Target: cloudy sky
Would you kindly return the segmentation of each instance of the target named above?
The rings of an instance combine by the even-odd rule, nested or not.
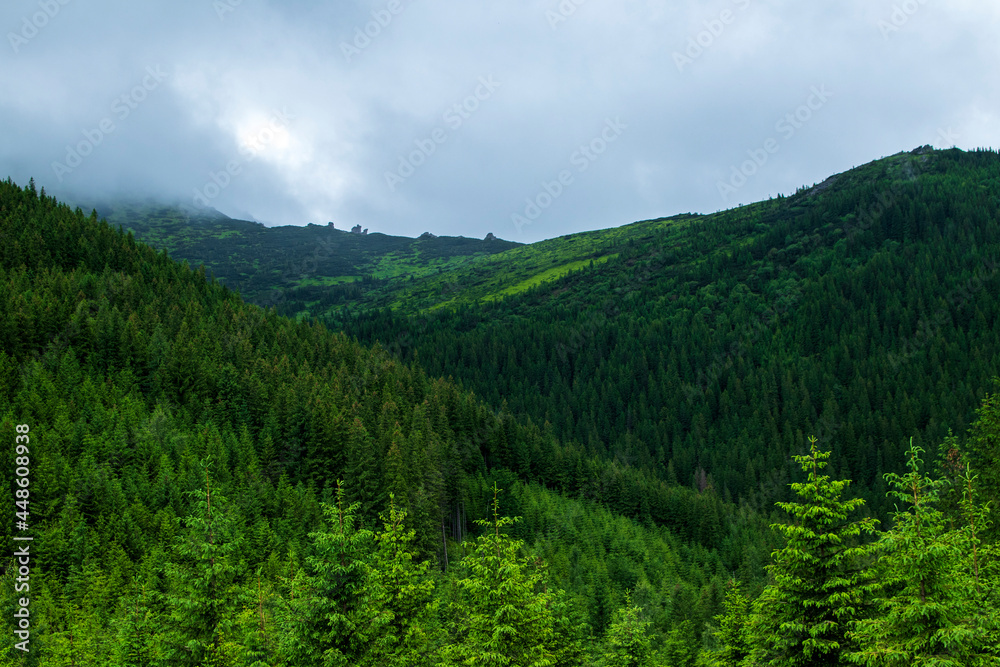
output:
[[[876,158],[921,146],[1000,147],[1000,5],[992,0],[503,0],[342,0],[335,2],[300,0],[3,0],[0,14],[0,176],[23,184],[31,177],[62,198],[125,193],[210,205],[230,215],[273,224],[334,223],[393,234],[486,235],[526,242],[684,212],[709,212],[785,193]]]

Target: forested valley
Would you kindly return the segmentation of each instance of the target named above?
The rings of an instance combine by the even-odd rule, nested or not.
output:
[[[421,285],[407,280],[388,308],[311,310],[292,293],[275,308],[249,304],[205,266],[195,268],[27,185],[0,182],[0,423],[10,446],[2,464],[13,495],[0,509],[7,545],[0,594],[6,643],[0,665],[62,666],[577,665],[1000,665],[1000,566],[996,509],[1000,496],[1000,159],[996,153],[920,150],[871,163],[786,197],[659,227],[621,228],[593,263],[513,295],[462,300],[461,285],[447,293],[451,308],[408,308],[404,299]],[[28,543],[31,556],[26,576],[15,553]]]

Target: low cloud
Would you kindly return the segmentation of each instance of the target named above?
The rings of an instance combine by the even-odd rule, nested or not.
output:
[[[0,12],[0,177],[35,181],[60,197],[152,196],[213,206],[228,214],[279,224],[326,223],[413,236],[423,232],[481,237],[488,232],[523,242],[687,211],[707,212],[785,192],[878,157],[929,143],[941,147],[998,146],[995,109],[1000,107],[994,71],[982,64],[996,61],[1000,12],[989,3],[894,0],[798,3],[787,1],[532,0],[510,3],[415,2],[411,0],[330,3],[253,0],[153,0],[141,3],[107,0],[8,0]],[[583,173],[570,164],[570,156],[617,117],[628,126]],[[790,137],[775,124],[805,104],[810,113]],[[821,104],[809,92],[820,85],[835,94]]]

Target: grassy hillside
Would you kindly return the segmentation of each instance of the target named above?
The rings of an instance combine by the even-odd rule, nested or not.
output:
[[[395,286],[416,278],[454,272],[458,268],[520,245],[509,241],[423,235],[417,239],[375,233],[355,234],[326,225],[266,227],[258,223],[231,219],[211,209],[163,205],[152,202],[95,202],[94,208],[112,227],[133,233],[138,240],[196,267],[203,263],[215,278],[250,301],[262,305],[281,305],[283,310],[292,313],[314,309],[320,299],[330,299],[328,287],[342,286],[346,295],[362,295],[390,284]]]
[[[490,257],[509,276],[543,253],[572,258],[571,246],[606,237],[591,253],[608,260],[494,302],[521,275],[491,289],[471,284],[475,266],[456,273],[456,289],[443,313],[420,309],[427,301],[413,300],[411,308],[328,317],[327,323],[371,344],[377,341],[405,360],[418,359],[432,375],[451,376],[491,404],[542,425],[564,441],[579,443],[600,458],[651,471],[664,480],[717,491],[724,497],[764,508],[787,495],[785,461],[807,449],[806,438],[813,433],[835,451],[834,468],[853,480],[880,516],[889,510],[882,474],[897,469],[910,436],[924,448],[941,441],[951,429],[962,438],[1000,366],[1000,160],[996,153],[918,150],[870,163],[790,196],[714,214],[556,239]]]

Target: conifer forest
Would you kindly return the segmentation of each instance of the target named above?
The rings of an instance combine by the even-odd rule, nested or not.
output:
[[[266,229],[226,218],[194,219],[163,208],[72,208],[29,183],[0,182],[0,437],[6,442],[0,464],[11,495],[0,503],[0,526],[7,549],[0,558],[0,667],[651,667],[983,667],[1000,665],[1000,154],[924,147],[871,162],[794,193],[705,215],[681,215],[531,243],[354,233],[318,226]]]

